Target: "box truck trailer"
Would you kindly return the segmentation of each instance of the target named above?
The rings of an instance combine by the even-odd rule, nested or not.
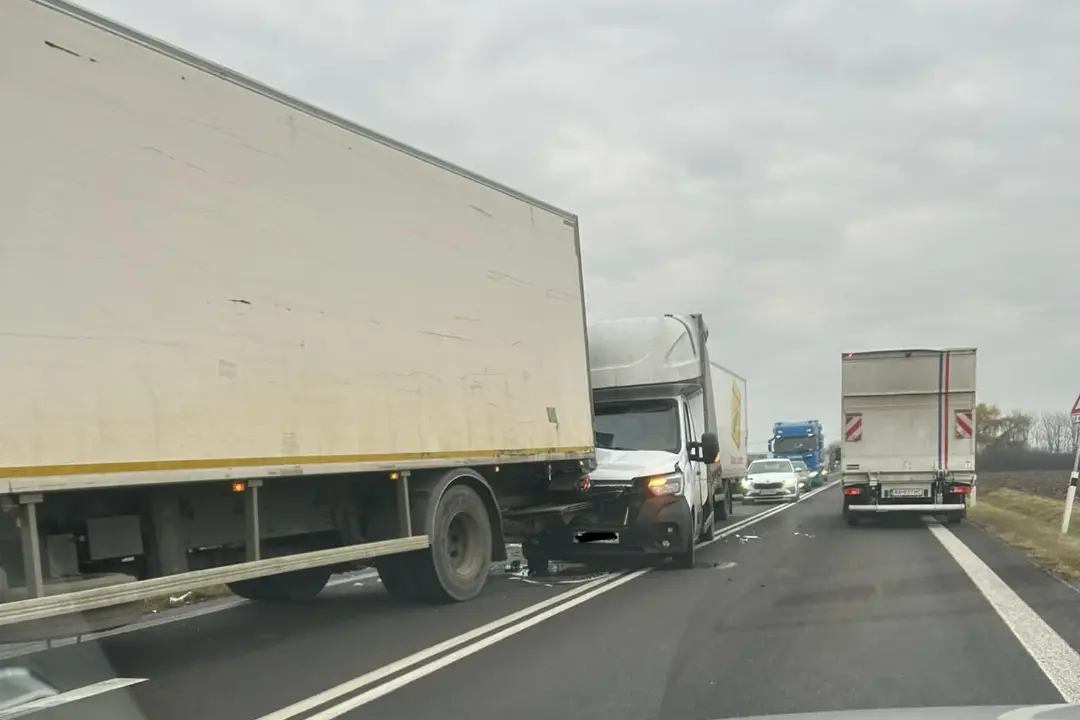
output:
[[[61,0],[11,0],[0,5],[0,122],[8,139],[0,169],[0,590],[0,641],[73,634],[129,623],[146,597],[223,583],[248,599],[284,600],[314,596],[334,572],[372,562],[392,595],[440,601],[464,601],[481,592],[491,561],[505,557],[505,543],[543,530],[548,512],[509,533],[503,520],[512,513],[546,508],[581,490],[595,456],[577,217]]]
[[[843,438],[839,450],[843,491],[842,512],[849,525],[881,513],[911,513],[941,516],[951,522],[959,522],[966,516],[967,500],[976,481],[975,424],[977,351],[972,348],[947,349],[909,349],[847,353],[841,360],[841,373]]]

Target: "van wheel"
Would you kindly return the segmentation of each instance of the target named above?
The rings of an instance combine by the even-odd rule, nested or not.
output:
[[[706,504],[707,508],[707,512],[702,530],[701,529],[700,541],[704,542],[711,541],[715,538],[715,530],[717,515],[717,505],[714,498]]]
[[[673,557],[673,564],[676,569],[690,569],[694,567],[696,560],[696,542],[692,539],[689,544],[689,549]]]
[[[731,516],[733,503],[732,494],[732,489],[731,484],[725,481],[723,486],[724,488],[724,497],[719,506],[716,513],[716,518],[722,521],[726,520]]]

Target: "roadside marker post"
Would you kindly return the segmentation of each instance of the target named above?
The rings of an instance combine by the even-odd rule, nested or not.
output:
[[[1077,442],[1073,466],[1067,491],[1065,508],[1063,517],[1061,533],[1066,534],[1068,530],[1073,506],[1077,490],[1077,486],[1080,481],[1080,442]],[[1075,435],[1080,433],[1080,395],[1078,395],[1070,413]]]

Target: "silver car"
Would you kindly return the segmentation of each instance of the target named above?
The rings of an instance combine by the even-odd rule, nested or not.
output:
[[[800,499],[802,480],[791,460],[772,458],[753,461],[748,468],[743,489],[743,504],[753,504],[760,501],[771,502],[777,501],[792,502]]]
[[[811,490],[812,475],[808,467],[804,461],[800,460],[793,460],[792,463],[799,478],[799,484],[801,489],[807,491]]]

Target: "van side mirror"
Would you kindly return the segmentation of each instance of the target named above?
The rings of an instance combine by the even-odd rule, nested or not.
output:
[[[702,435],[700,446],[700,450],[701,456],[699,461],[709,464],[714,464],[719,461],[720,451],[720,445],[718,437],[715,433],[707,432]]]

